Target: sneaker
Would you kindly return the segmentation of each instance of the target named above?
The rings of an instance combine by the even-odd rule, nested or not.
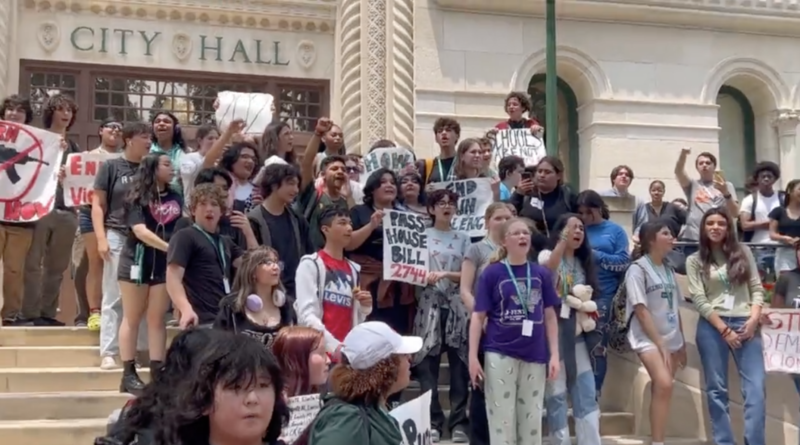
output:
[[[119,366],[116,361],[114,357],[108,356],[104,356],[101,361],[100,368],[103,370],[112,370],[118,368]]]
[[[437,430],[433,429],[432,428],[430,437],[432,443],[439,443],[441,438],[440,439],[441,433]]]
[[[34,325],[33,321],[24,318],[20,316],[16,316],[12,317],[8,317],[3,320],[3,326],[13,326],[17,327],[30,326]]]
[[[66,325],[66,324],[60,321],[53,318],[45,317],[41,317],[33,320],[33,326],[58,327],[62,327]]]
[[[451,439],[453,443],[468,443],[469,439],[468,434],[461,428],[455,428],[451,433]]]
[[[74,322],[74,326],[77,327],[87,327],[87,322],[83,320],[77,320]]]
[[[99,312],[94,312],[89,315],[86,325],[89,331],[95,332],[99,332],[101,323],[101,318]]]

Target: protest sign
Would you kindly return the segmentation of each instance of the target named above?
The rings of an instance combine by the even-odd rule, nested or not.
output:
[[[96,153],[84,152],[86,153],[73,153],[68,155],[65,170],[65,175],[62,184],[65,205],[69,207],[91,205],[95,178],[100,167],[107,160],[120,157],[121,153],[94,152]]]
[[[486,232],[484,221],[484,216],[487,208],[494,200],[490,178],[477,178],[471,179],[431,184],[432,189],[440,189],[445,188],[454,192],[459,195],[457,216],[453,218],[452,226],[453,230],[461,231],[466,233],[471,237],[476,237],[485,236]]]
[[[15,222],[29,222],[36,221],[45,216],[52,210],[58,181],[58,176],[63,154],[61,147],[62,136],[48,131],[7,121],[0,121],[0,221]]]
[[[763,315],[769,319],[770,325],[761,325],[761,335],[763,343],[764,363],[767,372],[774,372],[800,374],[800,309],[776,309],[764,308]]]
[[[383,228],[383,279],[404,282],[422,286],[426,285],[429,268],[429,256],[426,231],[427,226],[424,216],[417,213],[389,210],[384,213],[382,224]]]
[[[492,152],[493,153],[492,164],[496,171],[499,161],[506,156],[518,156],[523,158],[526,166],[532,166],[537,165],[542,158],[546,156],[546,149],[543,141],[532,134],[529,128],[523,128],[521,129],[509,129],[499,130],[496,135],[494,140]]]
[[[223,91],[218,94],[218,105],[215,115],[216,122],[223,131],[229,126],[231,122],[237,119],[243,119],[244,124],[243,134],[261,135],[273,119],[273,107],[274,99],[272,95],[261,93],[245,93],[229,91]]]
[[[321,409],[322,403],[319,394],[299,396],[288,398],[287,403],[290,410],[290,418],[289,422],[282,430],[279,440],[286,444],[292,444],[313,421]]]
[[[431,424],[430,417],[431,391],[429,390],[417,398],[403,404],[388,413],[397,420],[400,427],[403,438],[403,445],[431,445]]]
[[[405,167],[415,161],[414,153],[410,150],[405,148],[392,147],[388,148],[382,148],[376,149],[363,156],[364,171],[361,175],[360,183],[366,183],[366,181],[373,172],[382,168],[387,168],[398,173]]]

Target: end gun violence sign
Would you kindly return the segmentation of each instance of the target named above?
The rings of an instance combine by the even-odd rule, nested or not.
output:
[[[0,221],[11,222],[34,222],[47,215],[52,210],[58,182],[58,176],[63,154],[61,147],[61,135],[45,130],[6,121],[0,121]]]
[[[427,224],[424,215],[408,212],[389,210],[384,213],[382,224],[383,228],[383,279],[404,282],[422,286],[426,286],[429,267],[429,255],[426,230]]]
[[[86,152],[84,153],[75,153],[68,155],[65,170],[65,176],[62,184],[63,188],[65,205],[69,207],[91,205],[95,178],[101,165],[108,160],[121,156],[121,153],[103,153],[99,152],[93,153]]]
[[[774,309],[764,308],[764,315],[772,323],[761,326],[761,335],[763,343],[764,362],[766,371],[793,374],[800,374],[800,309]]]
[[[477,178],[471,179],[431,184],[431,188],[436,189],[440,189],[445,188],[454,192],[459,195],[457,214],[453,219],[451,226],[453,230],[459,231],[467,233],[471,237],[478,237],[485,236],[486,232],[484,221],[485,212],[494,199],[491,187],[491,178]]]

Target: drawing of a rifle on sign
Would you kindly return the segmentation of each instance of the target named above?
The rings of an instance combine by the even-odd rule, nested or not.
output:
[[[16,170],[16,165],[24,165],[30,162],[36,162],[46,166],[50,165],[48,162],[34,158],[26,154],[21,154],[14,149],[1,144],[0,145],[0,172],[5,171],[10,182],[14,184],[18,183],[21,179],[21,178]]]

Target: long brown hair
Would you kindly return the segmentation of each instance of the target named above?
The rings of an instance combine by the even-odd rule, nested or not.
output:
[[[465,153],[474,145],[478,145],[480,149],[480,141],[475,138],[468,138],[461,141],[458,145],[456,152],[454,169],[453,171],[457,179],[464,179],[464,165],[463,167]],[[479,174],[483,170],[479,169]]]
[[[320,346],[324,340],[324,336],[321,332],[309,327],[291,326],[280,330],[272,346],[272,351],[278,361],[285,379],[285,390],[288,397],[312,394],[318,392],[318,388],[310,384],[309,373],[309,358],[312,352]]]
[[[256,285],[256,279],[255,277],[257,268],[267,261],[273,261],[278,262],[279,259],[277,251],[270,247],[266,246],[260,246],[256,248],[249,250],[243,255],[241,264],[237,271],[233,281],[233,292],[236,296],[234,306],[235,311],[242,312],[246,306],[247,297],[255,293]],[[273,296],[277,292],[281,292],[285,294],[285,289],[280,281],[272,290]]]
[[[703,266],[703,273],[706,278],[710,277],[710,266],[715,263],[713,253],[712,242],[708,235],[706,227],[706,222],[709,217],[717,215],[723,217],[727,224],[725,237],[722,243],[721,249],[727,263],[727,272],[731,285],[742,285],[748,282],[752,272],[742,244],[738,243],[735,227],[731,218],[725,208],[713,208],[705,212],[700,223],[699,258]]]

